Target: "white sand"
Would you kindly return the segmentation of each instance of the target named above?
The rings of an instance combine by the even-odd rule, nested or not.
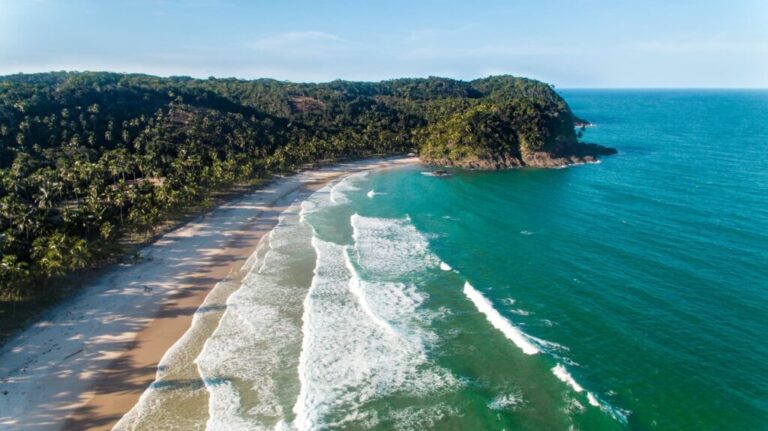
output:
[[[290,203],[309,184],[326,182],[352,172],[418,162],[414,157],[341,164],[276,180],[257,191],[233,202],[228,203],[166,235],[141,251],[144,261],[134,265],[118,265],[83,289],[82,293],[47,313],[41,321],[16,336],[0,349],[0,430],[60,430],[75,411],[87,420],[66,427],[73,429],[108,429],[119,419],[119,415],[100,418],[98,411],[82,411],[98,392],[93,387],[103,376],[109,366],[120,384],[110,390],[124,397],[118,404],[133,400],[130,404],[116,408],[124,414],[146,388],[133,382],[132,373],[154,375],[156,365],[164,352],[176,339],[168,340],[155,333],[143,338],[138,336],[155,319],[164,318],[185,302],[178,299],[189,286],[206,286],[189,315],[199,306],[207,291],[227,275],[211,270],[248,257],[258,241],[257,230],[269,230],[276,217],[264,215]],[[150,358],[154,369],[133,370],[130,362],[117,366],[118,372],[114,372],[116,359],[128,358],[141,348]],[[233,256],[233,249],[240,255]]]

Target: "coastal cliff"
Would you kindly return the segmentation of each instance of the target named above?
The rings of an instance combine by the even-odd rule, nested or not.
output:
[[[415,133],[422,160],[433,165],[452,166],[475,169],[501,169],[527,166],[536,167],[558,167],[573,164],[597,161],[598,156],[615,154],[617,150],[596,144],[579,143],[575,127],[583,127],[588,122],[574,116],[567,104],[549,85],[534,80],[502,76],[473,81],[471,85],[482,95],[472,103],[444,110],[430,120],[429,124]]]

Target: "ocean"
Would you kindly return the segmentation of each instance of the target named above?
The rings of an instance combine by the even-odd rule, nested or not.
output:
[[[208,396],[208,407],[197,422],[184,424],[185,429],[480,430],[768,430],[768,92],[704,90],[562,90],[575,115],[592,121],[583,140],[613,147],[620,152],[597,163],[558,169],[523,169],[492,172],[451,170],[450,177],[425,176],[430,167],[415,166],[356,174],[333,183],[292,206],[252,258],[250,273],[229,299],[227,310],[195,362]],[[161,425],[138,420],[139,430]]]

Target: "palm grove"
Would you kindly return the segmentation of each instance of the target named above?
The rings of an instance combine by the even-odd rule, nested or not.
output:
[[[441,164],[473,165],[488,160],[493,168],[526,163],[526,155],[547,152],[564,152],[575,145],[574,118],[566,104],[548,85],[527,79],[504,76],[465,82],[439,78],[394,80],[375,83],[336,81],[323,84],[299,84],[269,80],[167,78],[109,73],[59,73],[3,76],[0,82],[0,299],[6,303],[30,299],[53,284],[57,277],[108,262],[122,252],[117,241],[125,236],[151,232],[161,220],[219,190],[301,168],[305,164],[334,159],[418,151],[425,160]]]

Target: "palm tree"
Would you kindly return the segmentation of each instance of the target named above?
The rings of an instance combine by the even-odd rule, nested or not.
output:
[[[41,269],[46,278],[57,275],[63,274],[68,268],[66,252],[67,248],[67,239],[66,235],[60,232],[56,232],[47,237],[41,237],[36,239],[32,245],[32,256],[35,260],[35,264]]]
[[[69,269],[78,269],[85,268],[88,264],[90,255],[87,242],[83,239],[77,239],[70,245],[69,250]]]

